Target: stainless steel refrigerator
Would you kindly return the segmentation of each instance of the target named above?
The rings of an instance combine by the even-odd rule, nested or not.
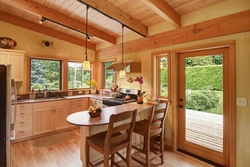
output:
[[[16,103],[16,94],[15,81],[11,79],[11,65],[0,65],[0,91],[1,95],[0,106],[0,167],[11,167],[11,140],[14,140],[15,136],[15,130],[14,132],[15,123]],[[12,111],[11,106],[11,104],[14,104],[15,108],[13,114],[14,114],[13,121],[11,118]]]

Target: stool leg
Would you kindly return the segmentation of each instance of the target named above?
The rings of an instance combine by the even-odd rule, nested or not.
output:
[[[150,138],[146,137],[145,138],[145,148],[146,162],[146,166],[149,167],[150,167],[150,141],[149,143]]]
[[[89,159],[89,147],[87,139],[85,141],[85,162],[84,162],[86,167],[90,166],[88,165]]]
[[[161,160],[161,164],[164,164],[164,154],[163,156],[164,150],[164,143],[163,136],[161,133],[160,138],[160,147],[161,157],[160,155]]]
[[[112,154],[111,157],[111,167],[115,166],[114,165],[114,155],[116,154]]]
[[[104,167],[109,167],[109,152],[107,151],[108,152],[104,152]]]

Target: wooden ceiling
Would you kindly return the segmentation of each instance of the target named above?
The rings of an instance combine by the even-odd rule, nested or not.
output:
[[[181,28],[181,15],[185,14],[192,11],[225,1],[226,0],[135,0],[56,0],[0,0],[0,20],[19,26],[64,40],[78,45],[85,46],[85,34],[79,32],[86,32],[86,4],[90,5],[88,12],[88,33],[93,37],[89,42],[89,48],[95,50],[95,45],[102,42],[107,42],[112,44],[116,44],[116,38],[121,35],[122,24],[125,24],[124,34],[134,31],[146,37],[148,36],[148,27],[155,24],[166,21],[172,24],[176,28]],[[38,24],[42,17],[49,18],[42,24]]]

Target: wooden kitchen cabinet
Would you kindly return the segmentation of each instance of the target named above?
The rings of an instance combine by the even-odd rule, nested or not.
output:
[[[14,139],[21,139],[23,138],[32,136],[32,122],[33,118],[32,113],[32,104],[18,104],[17,107],[16,117],[15,126],[16,138]],[[15,105],[12,105],[12,115],[11,113],[12,118],[12,122],[14,122],[14,117]]]
[[[67,123],[66,119],[69,114],[70,105],[70,101],[68,100],[63,100],[59,101],[48,102],[34,103],[33,106],[33,135],[36,135],[45,133],[61,129],[68,128],[69,124]]]
[[[81,111],[88,110],[89,105],[89,101],[87,100],[90,98],[80,98],[76,99],[71,99],[70,102],[70,114]]]
[[[24,58],[25,52],[23,51],[12,50],[8,50],[0,49],[0,64],[6,64],[4,65],[11,64],[12,66],[12,72],[11,74],[13,79],[15,79],[17,81],[23,81],[24,65]]]

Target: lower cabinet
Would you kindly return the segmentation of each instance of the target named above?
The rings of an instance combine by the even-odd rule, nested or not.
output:
[[[70,113],[69,115],[74,113],[77,112],[81,111],[88,110],[89,105],[89,101],[87,100],[90,98],[79,98],[77,99],[71,99],[70,102]],[[75,125],[69,124],[70,126],[74,126]]]
[[[69,114],[70,105],[70,101],[68,100],[63,100],[59,101],[47,102],[38,103],[34,103],[33,106],[33,135],[36,135],[49,132],[56,130],[63,129],[69,127],[69,125],[66,120],[66,119]]]
[[[19,139],[32,136],[32,119],[33,121],[32,114],[32,104],[19,104],[18,106],[17,104],[15,127],[16,138],[14,139]],[[12,115],[11,113],[12,118],[12,122],[14,122],[15,108],[14,104],[13,106],[12,104]]]

